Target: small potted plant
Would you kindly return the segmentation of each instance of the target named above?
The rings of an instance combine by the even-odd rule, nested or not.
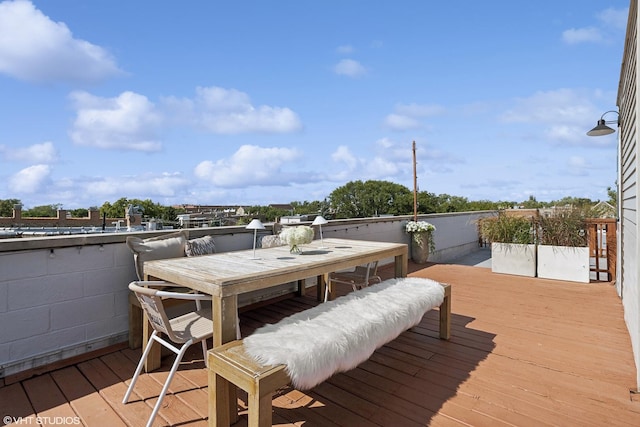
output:
[[[492,271],[498,273],[511,274],[532,277],[536,277],[536,251],[533,219],[529,217],[506,213],[502,211],[496,216],[482,218],[479,222],[479,232],[482,238],[491,242],[491,259]]]
[[[430,253],[435,252],[435,244],[432,234],[436,229],[434,225],[426,221],[408,221],[405,226],[405,231],[411,234],[411,257],[414,262],[421,264],[426,263]]]
[[[577,209],[561,209],[549,215],[542,215],[538,220],[538,277],[589,283],[590,279],[589,251],[586,218],[583,212]]]

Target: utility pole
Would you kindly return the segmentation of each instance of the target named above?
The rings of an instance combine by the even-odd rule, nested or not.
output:
[[[417,222],[417,181],[416,158],[416,144],[414,140],[412,145],[413,157],[413,179],[414,189],[413,193],[414,197],[414,209],[413,220]]]

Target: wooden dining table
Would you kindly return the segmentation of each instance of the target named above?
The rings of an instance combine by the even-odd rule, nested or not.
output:
[[[406,244],[374,241],[329,238],[322,240],[315,240],[310,244],[301,246],[301,254],[290,253],[288,245],[262,249],[235,251],[195,257],[187,257],[149,261],[144,264],[145,280],[165,280],[212,296],[213,330],[213,346],[216,347],[236,339],[238,316],[238,295],[249,292],[314,277],[318,279],[317,296],[320,301],[330,273],[375,261],[391,258],[395,264],[395,277],[406,277],[408,265],[408,249]],[[147,359],[146,371],[160,367],[160,354],[158,350]],[[229,402],[235,404],[235,388],[232,389]],[[210,401],[209,406],[210,424],[212,420],[212,406],[216,403]]]

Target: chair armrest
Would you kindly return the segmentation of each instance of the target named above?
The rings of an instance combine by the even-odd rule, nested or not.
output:
[[[155,295],[162,298],[167,298],[185,300],[201,301],[204,300],[211,301],[212,297],[206,294],[192,293],[182,293],[167,291],[157,291]]]
[[[196,301],[211,300],[211,296],[192,292],[180,292],[161,290],[164,288],[175,285],[174,283],[163,281],[134,281],[129,284],[129,289],[135,292],[145,294],[149,296],[156,296],[161,298],[165,298]],[[161,289],[153,289],[154,285],[156,287],[160,287]]]
[[[138,286],[145,287],[161,287],[174,286],[176,285],[170,282],[164,281],[157,280],[159,281],[137,281],[131,282],[134,284]]]

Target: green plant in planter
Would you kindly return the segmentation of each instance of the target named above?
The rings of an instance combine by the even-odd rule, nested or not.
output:
[[[586,222],[584,214],[579,209],[570,209],[572,210],[561,211],[549,216],[543,216],[538,219],[538,230],[539,244],[555,246],[582,247],[588,246],[588,239]]]
[[[483,218],[479,220],[480,233],[483,238],[491,242],[499,243],[534,244],[534,229],[532,219],[525,217],[508,215],[501,211],[497,216]]]

